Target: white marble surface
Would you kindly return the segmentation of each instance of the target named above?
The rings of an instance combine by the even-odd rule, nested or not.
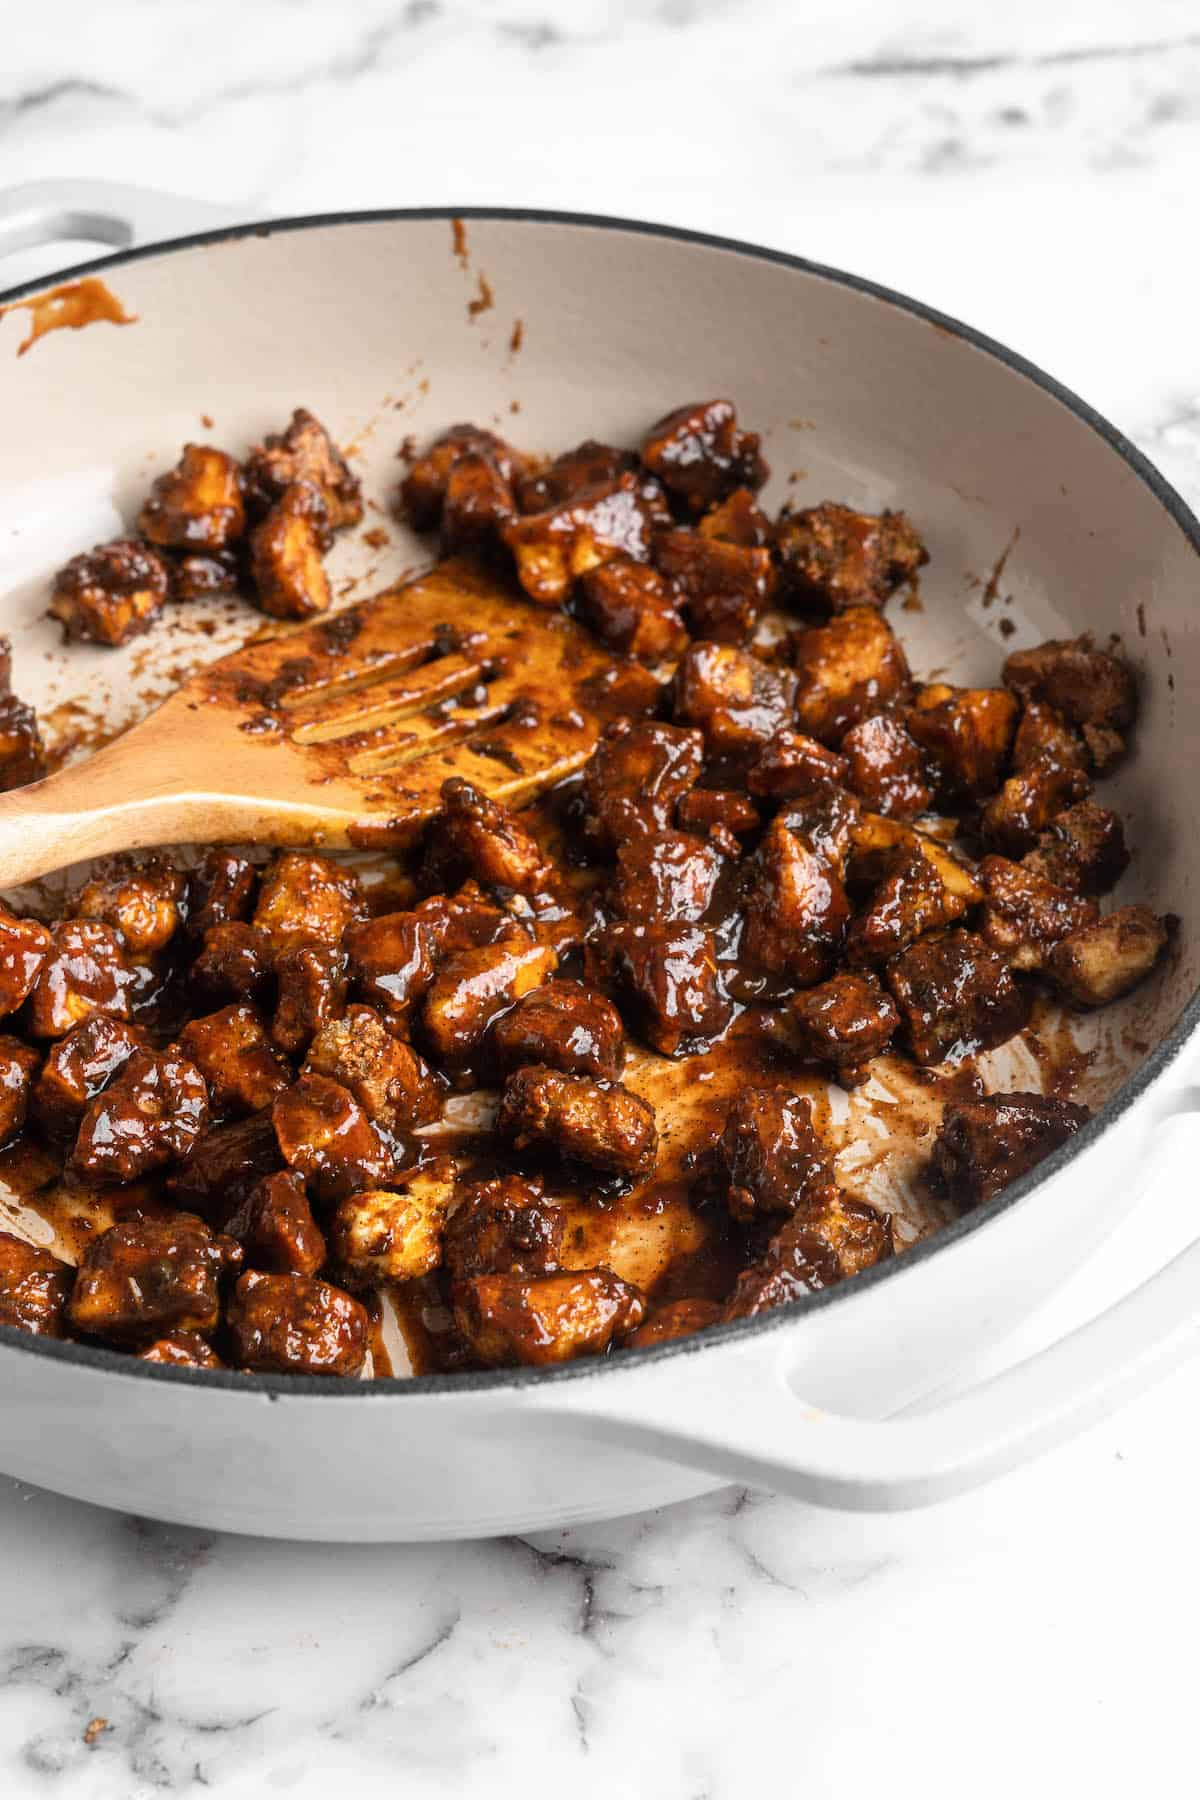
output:
[[[1074,1443],[980,1494],[920,1515],[864,1520],[733,1493],[650,1516],[527,1542],[366,1551],[218,1539],[101,1513],[0,1480],[0,1795],[129,1800],[157,1794],[461,1797],[619,1792],[655,1800],[739,1800],[752,1795],[858,1796],[887,1783],[931,1795],[1194,1793],[1190,1608],[1200,1575],[1197,1365]],[[386,204],[511,202],[638,215],[764,240],[905,288],[1011,342],[1107,411],[1200,503],[1200,393],[1193,186],[1200,144],[1200,21],[1193,0],[1106,0],[969,9],[951,0],[749,0],[390,0],[74,5],[14,14],[0,62],[0,181],[82,174],[155,183],[261,215]],[[1160,1229],[1185,1233],[1195,1184],[1183,1156],[1149,1207],[1031,1333],[1050,1334],[1125,1281]]]

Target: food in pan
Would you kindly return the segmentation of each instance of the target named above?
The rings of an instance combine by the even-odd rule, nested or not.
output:
[[[865,1087],[882,1058],[900,1059],[945,1102],[923,1153],[928,1187],[953,1209],[983,1204],[1080,1130],[1087,1109],[1052,1093],[986,1094],[975,1059],[1022,1034],[1039,999],[1099,1008],[1129,992],[1164,955],[1175,925],[1135,903],[1101,908],[1130,859],[1121,819],[1095,792],[1122,757],[1137,711],[1133,676],[1116,649],[1079,638],[1014,651],[989,688],[915,680],[886,608],[928,560],[914,520],[828,502],[767,517],[757,497],[768,475],[759,439],[721,399],[677,409],[649,429],[639,452],[589,441],[548,462],[526,456],[483,427],[454,425],[410,462],[399,505],[449,553],[483,558],[537,606],[569,608],[616,656],[644,670],[633,709],[609,723],[584,771],[521,816],[456,778],[421,843],[371,887],[347,864],[308,850],[260,858],[216,847],[186,870],[163,855],[119,859],[94,871],[53,919],[0,912],[0,1129],[10,1165],[37,1160],[44,1187],[74,1197],[79,1266],[0,1232],[0,1322],[34,1333],[68,1335],[170,1366],[348,1377],[385,1370],[380,1296],[396,1300],[420,1368],[538,1367],[655,1344],[775,1308],[853,1277],[894,1253],[893,1222],[844,1179],[815,1091]],[[77,557],[56,577],[50,609],[71,637],[114,646],[151,627],[163,605],[229,587],[280,619],[307,617],[330,604],[323,555],[363,514],[358,483],[318,420],[301,409],[245,461],[197,444],[153,484],[131,536]],[[691,1245],[644,1287],[594,1252],[590,1225],[629,1208],[691,1215]],[[43,767],[35,720],[5,691],[0,782],[33,780]],[[654,1072],[672,1068],[714,1100],[683,1145],[656,1114]]]

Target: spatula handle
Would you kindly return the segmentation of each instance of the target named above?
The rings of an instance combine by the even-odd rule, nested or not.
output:
[[[172,766],[159,741],[137,726],[88,758],[28,787],[0,796],[0,888],[17,885],[83,860],[116,852],[172,843],[279,840],[266,826],[261,802],[202,790]]]

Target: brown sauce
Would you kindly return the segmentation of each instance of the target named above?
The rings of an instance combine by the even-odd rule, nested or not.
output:
[[[95,277],[87,277],[75,282],[62,284],[44,293],[0,307],[0,317],[18,308],[28,311],[30,318],[29,334],[18,346],[17,355],[22,356],[40,339],[52,332],[67,329],[74,331],[102,322],[125,326],[137,322],[137,315],[129,313],[104,282]]]

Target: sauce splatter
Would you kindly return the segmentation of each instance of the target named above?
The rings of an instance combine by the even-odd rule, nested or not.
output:
[[[465,224],[461,218],[456,217],[451,220],[453,253],[465,270],[469,265],[469,254],[467,236]]]
[[[525,328],[523,319],[519,318],[514,323],[509,343],[509,353],[515,357],[523,348]]]
[[[494,293],[486,276],[481,271],[478,275],[478,294],[468,302],[468,315],[473,321],[494,306]]]
[[[1013,534],[998,558],[984,588],[981,603],[984,608],[992,607],[999,594],[999,584],[1009,557],[1020,538],[1020,526],[1014,528]]]
[[[0,317],[19,307],[30,313],[30,334],[18,345],[17,355],[22,356],[41,338],[56,330],[68,329],[74,331],[99,322],[127,325],[137,322],[137,315],[129,313],[104,282],[93,276],[75,282],[63,284],[44,293],[0,307]]]

